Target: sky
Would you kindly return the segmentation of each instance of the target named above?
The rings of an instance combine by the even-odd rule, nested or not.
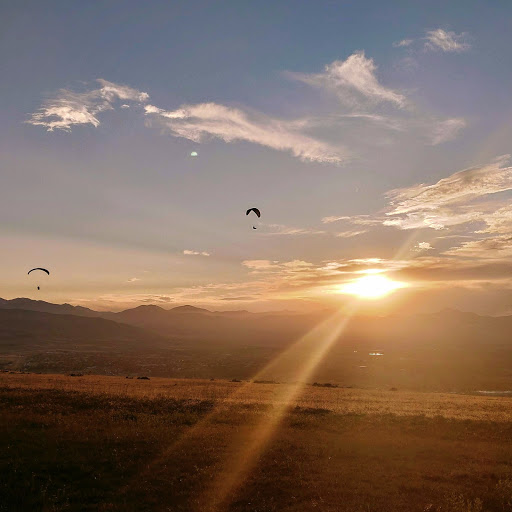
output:
[[[8,299],[20,296],[113,311],[148,303],[168,308],[186,303],[218,310],[305,310],[336,307],[354,299],[346,290],[361,277],[378,273],[404,285],[384,299],[370,302],[375,311],[459,309],[494,315],[512,314],[512,160],[511,125],[512,35],[508,27],[512,6],[505,2],[305,1],[236,1],[112,2],[47,1],[6,1],[0,6],[0,217],[0,296]],[[49,268],[51,276],[26,272],[33,267]],[[261,219],[244,214],[252,206],[261,209]]]

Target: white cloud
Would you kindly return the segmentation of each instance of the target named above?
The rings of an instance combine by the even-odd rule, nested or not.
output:
[[[468,201],[484,195],[500,192],[512,189],[512,167],[503,167],[510,160],[510,155],[505,155],[484,166],[470,168],[453,174],[447,178],[443,178],[433,185],[418,185],[406,188],[390,191],[388,195],[394,208],[388,215],[394,215],[426,210],[433,211],[440,207]]]
[[[313,264],[302,260],[294,260],[283,263],[283,267],[290,269],[299,269],[308,268],[313,266]]]
[[[485,216],[486,227],[476,232],[477,233],[484,233],[507,234],[512,233],[512,205],[506,205]]]
[[[131,101],[142,103],[149,99],[149,95],[130,87],[112,83],[102,79],[96,80],[102,87],[82,93],[78,93],[65,89],[61,89],[55,98],[46,100],[38,111],[32,114],[27,123],[46,127],[49,132],[58,129],[65,131],[71,131],[71,126],[90,124],[95,127],[101,125],[97,115],[107,110],[113,110],[113,104],[116,100]]]
[[[345,221],[351,224],[358,225],[368,226],[377,225],[381,224],[381,220],[375,217],[368,215],[354,215],[352,216],[328,216],[321,219],[323,223],[332,223],[341,221]]]
[[[407,47],[411,45],[414,42],[413,39],[404,39],[400,41],[398,41],[393,43],[393,47]]]
[[[394,227],[404,230],[413,229],[429,228],[436,230],[443,230],[449,227],[467,223],[480,221],[482,217],[482,212],[478,211],[461,213],[457,213],[452,209],[444,209],[433,212],[425,211],[421,211],[413,213],[409,213],[405,216],[387,219],[383,220],[382,225]]]
[[[272,262],[268,260],[244,260],[241,264],[252,270],[260,270],[272,268],[274,262]]]
[[[146,114],[151,114],[155,113],[158,114],[161,112],[166,112],[161,109],[153,105],[149,104],[148,104],[144,106],[144,109]]]
[[[196,142],[200,142],[208,137],[218,138],[228,143],[236,141],[246,141],[283,151],[289,151],[295,156],[303,160],[330,163],[339,163],[347,158],[348,152],[340,147],[334,147],[301,133],[300,129],[303,123],[296,121],[289,121],[272,118],[259,113],[250,114],[241,110],[214,103],[205,103],[194,105],[186,105],[174,111],[166,111],[152,105],[146,105],[145,110],[152,120],[157,120],[175,136],[182,137]]]
[[[507,167],[510,156],[504,155],[485,165],[460,171],[431,185],[422,184],[389,192],[391,209],[386,213],[387,219],[383,221],[384,225],[407,229],[430,228],[439,230],[448,227],[474,222],[485,223],[487,227],[477,232],[484,233],[503,233],[511,226],[512,210],[508,207],[500,208],[492,198],[485,203],[481,202],[483,198],[512,189],[512,167]]]
[[[402,94],[381,84],[377,77],[377,68],[372,59],[366,57],[364,52],[356,52],[343,61],[336,61],[326,66],[324,72],[317,74],[288,73],[293,78],[336,93],[345,106],[338,105],[329,115],[316,115],[295,119],[280,119],[243,107],[236,108],[216,103],[185,105],[173,110],[166,110],[148,103],[149,95],[136,89],[99,79],[99,87],[82,93],[63,89],[53,98],[46,101],[39,110],[32,115],[28,123],[43,126],[49,131],[58,130],[70,131],[74,126],[83,125],[100,126],[100,113],[117,108],[143,107],[147,126],[156,126],[176,137],[182,137],[195,142],[216,138],[228,143],[243,141],[290,153],[304,161],[339,164],[376,147],[388,147],[400,137],[408,142],[413,138],[424,143],[439,144],[456,136],[465,123],[462,119],[441,119],[423,114],[418,109],[402,107],[413,106]],[[395,111],[390,115],[390,107]]]
[[[461,52],[470,48],[470,45],[465,41],[466,35],[465,33],[456,34],[455,32],[448,32],[440,28],[432,31],[427,31],[425,38],[426,40],[425,49],[434,51],[453,52]]]
[[[184,255],[195,255],[206,256],[210,256],[210,253],[203,251],[185,250],[183,252]]]
[[[487,259],[499,259],[503,258],[509,260],[512,255],[512,236],[510,234],[489,238],[465,242],[459,247],[451,249],[443,254],[451,256],[457,256],[470,258]]]
[[[407,99],[402,95],[380,84],[376,76],[376,66],[372,58],[367,58],[362,50],[353,54],[343,61],[335,61],[330,64],[326,65],[323,73],[315,74],[289,73],[289,76],[313,86],[321,87],[336,93],[341,102],[354,106],[371,103],[389,102],[399,107],[404,107]]]
[[[301,228],[291,227],[279,224],[269,224],[268,227],[275,230],[271,232],[265,232],[262,234],[271,235],[320,235],[327,234],[327,232],[323,230],[319,230],[308,228]]]
[[[415,251],[418,252],[432,250],[434,249],[429,242],[418,242],[414,248]]]
[[[367,230],[351,230],[353,231],[348,231],[340,232],[336,233],[336,237],[341,238],[351,238],[367,232]]]
[[[128,279],[127,283],[128,282],[133,282],[140,281],[140,279],[138,278],[135,277]]]
[[[331,223],[336,222],[342,220],[348,220],[351,218],[348,216],[328,216],[321,219],[323,223]]]
[[[434,124],[432,132],[432,145],[437,145],[450,140],[454,139],[458,134],[466,125],[466,120],[459,118],[455,118],[451,119],[448,119]]]

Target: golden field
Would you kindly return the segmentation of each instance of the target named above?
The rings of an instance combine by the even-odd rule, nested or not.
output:
[[[153,378],[144,380],[89,375],[75,376],[4,373],[0,375],[0,510],[81,511],[176,511],[235,512],[298,511],[383,512],[408,511],[489,512],[512,510],[512,406],[511,398],[325,387],[310,385]]]

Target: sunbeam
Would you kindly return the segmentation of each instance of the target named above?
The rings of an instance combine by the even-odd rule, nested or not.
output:
[[[292,346],[258,373],[254,379],[270,376],[280,368],[286,372],[292,370],[291,385],[280,388],[279,393],[275,398],[268,413],[262,415],[262,419],[251,428],[249,438],[241,439],[235,439],[234,444],[242,445],[235,457],[216,478],[201,500],[199,510],[207,510],[213,512],[224,510],[231,497],[244,482],[267,446],[271,441],[276,430],[291,404],[297,397],[318,365],[323,359],[333,344],[342,332],[357,308],[357,302],[353,302],[349,309],[335,314],[307,333]],[[291,362],[292,368],[287,367]]]

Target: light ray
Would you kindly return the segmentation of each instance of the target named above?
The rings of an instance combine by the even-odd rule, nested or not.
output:
[[[243,446],[237,452],[234,460],[230,460],[222,472],[218,474],[212,485],[201,499],[199,510],[215,512],[226,509],[231,497],[244,482],[258,461],[273,436],[291,404],[297,397],[317,367],[344,329],[357,308],[358,302],[354,301],[348,311],[338,312],[307,333],[292,346],[258,373],[255,378],[259,378],[272,376],[274,372],[281,374],[290,372],[293,384],[280,387],[269,412],[263,415],[261,420],[253,426],[245,439],[235,439],[233,443]]]
[[[245,431],[246,439],[236,438],[231,444],[235,449],[236,455],[219,474],[200,499],[198,511],[218,512],[226,509],[232,496],[243,484],[272,438],[292,402],[296,399],[300,392],[359,307],[360,301],[355,298],[346,309],[339,311],[312,329],[279,355],[253,376],[252,380],[272,379],[273,375],[280,375],[283,370],[289,374],[289,380],[292,384],[281,388],[272,403],[270,412],[263,415],[262,419],[249,432]],[[199,437],[204,430],[229,406],[226,399],[224,403],[219,404],[213,411],[184,433],[181,438],[175,440],[157,457],[147,465],[144,471],[135,477],[139,480],[152,471],[155,466],[168,459],[172,453],[188,441],[192,441],[195,436]],[[401,246],[394,259],[399,259],[415,243],[419,230],[415,230]],[[251,384],[245,383],[234,391],[229,398],[232,403]],[[120,493],[129,488],[130,483],[121,488]]]

